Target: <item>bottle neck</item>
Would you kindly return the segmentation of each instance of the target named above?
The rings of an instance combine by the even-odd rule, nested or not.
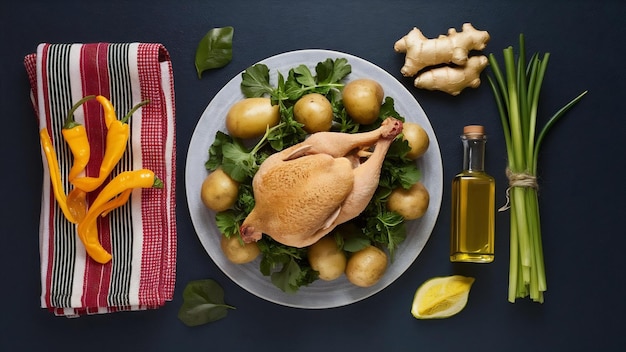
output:
[[[486,139],[484,136],[476,137],[475,136],[469,137],[465,135],[461,137],[464,149],[463,169],[467,171],[484,171],[484,160]]]

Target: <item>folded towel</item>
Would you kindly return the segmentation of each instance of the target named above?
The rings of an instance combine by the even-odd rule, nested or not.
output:
[[[58,156],[65,192],[72,188],[67,177],[73,158],[61,134],[61,129],[68,111],[75,102],[88,95],[101,95],[110,99],[120,119],[139,102],[147,99],[151,102],[139,109],[130,119],[131,136],[125,154],[111,175],[124,171],[143,168],[151,169],[164,183],[163,189],[134,189],[129,203],[97,221],[101,245],[112,255],[112,260],[105,264],[99,264],[88,256],[82,243],[77,237],[76,225],[67,221],[53,195],[46,159],[41,155],[44,168],[40,222],[41,306],[59,315],[74,317],[89,314],[158,308],[172,299],[175,281],[176,247],[175,187],[176,161],[174,89],[171,61],[166,48],[157,43],[114,43],[56,44],[42,43],[37,48],[37,52],[26,56],[24,62],[31,85],[31,96],[40,129],[47,128]],[[86,126],[91,148],[91,158],[84,172],[84,176],[97,176],[104,151],[106,131],[102,107],[94,100],[90,100],[79,108],[74,115],[76,121]],[[100,188],[88,194],[88,201],[94,200]]]

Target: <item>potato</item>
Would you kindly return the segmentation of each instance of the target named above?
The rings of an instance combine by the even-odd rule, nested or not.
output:
[[[303,96],[295,103],[293,112],[295,120],[303,124],[304,125],[303,129],[309,133],[313,133],[323,131],[328,131],[331,129],[333,118],[333,112],[331,103],[326,97],[318,93],[311,93]]]
[[[421,182],[417,182],[410,189],[405,189],[401,187],[393,190],[388,198],[387,207],[389,210],[394,211],[403,216],[405,220],[411,220],[419,218],[423,216],[427,210],[429,203],[429,193],[425,187]]]
[[[403,139],[407,141],[411,149],[406,156],[410,159],[414,160],[422,156],[427,150],[429,146],[429,138],[425,130],[419,124],[410,122],[405,122],[403,125],[402,136],[403,134]]]
[[[319,272],[319,279],[326,281],[331,281],[336,279],[342,275],[346,267],[347,259],[345,252],[337,245],[335,238],[331,235],[327,235],[319,240],[308,248],[307,255],[309,263],[313,269]]]
[[[222,236],[220,244],[223,252],[226,256],[229,261],[236,264],[244,264],[253,261],[260,254],[260,250],[256,242],[248,243],[243,243],[238,236],[233,236],[227,237],[223,234]]]
[[[354,80],[347,83],[344,87],[342,93],[342,100],[347,113],[354,121],[360,124],[372,124],[379,116],[380,110],[384,97],[384,91],[381,85],[377,82],[373,80],[364,78]]]
[[[233,137],[245,139],[259,137],[263,135],[268,127],[272,127],[276,125],[280,122],[280,115],[278,105],[272,105],[269,98],[260,98],[247,98],[239,101],[232,105],[227,114],[226,119],[226,127],[229,134]]]
[[[381,279],[385,272],[388,264],[388,257],[386,253],[380,249],[370,244],[369,246],[353,254],[348,260],[345,273],[348,280],[356,286],[367,287],[374,285]]]
[[[203,182],[201,188],[201,200],[206,207],[217,212],[223,211],[229,209],[236,201],[238,197],[238,193],[239,183],[234,180],[220,168],[218,168],[207,176]]]

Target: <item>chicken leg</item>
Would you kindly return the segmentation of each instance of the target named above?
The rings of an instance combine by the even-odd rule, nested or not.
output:
[[[402,130],[402,122],[396,119],[391,118],[387,118],[379,128],[368,132],[356,133],[355,134],[336,132],[320,132],[313,134],[303,142],[282,151],[278,154],[285,156],[282,160],[288,160],[296,157],[314,154],[327,154],[335,158],[347,156],[356,149],[375,145],[380,139],[384,140],[388,139],[392,141]],[[385,155],[387,150],[385,150],[383,156]]]

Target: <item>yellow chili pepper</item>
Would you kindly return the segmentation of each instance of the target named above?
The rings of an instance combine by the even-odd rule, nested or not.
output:
[[[82,221],[86,215],[88,206],[86,197],[87,193],[77,188],[73,188],[67,195],[66,201],[67,207],[69,211],[72,215],[75,221],[78,223]]]
[[[63,185],[58,159],[51,140],[46,127],[45,127],[40,130],[40,137],[41,145],[47,161],[50,177],[54,195],[57,202],[68,221],[73,223],[77,223],[67,206],[67,199]]]
[[[70,182],[79,175],[84,169],[88,163],[90,158],[90,146],[85,127],[74,120],[74,113],[77,108],[88,100],[95,98],[95,95],[91,95],[83,98],[73,105],[68,114],[61,132],[65,140],[68,145],[73,156],[73,164],[69,172],[68,179]]]
[[[151,170],[145,169],[126,171],[119,174],[110,181],[102,190],[91,205],[83,221],[78,224],[78,236],[84,245],[88,255],[98,263],[105,264],[111,260],[111,254],[104,249],[99,241],[97,227],[97,218],[103,214],[108,212],[126,203],[130,195],[130,191],[135,188],[163,188],[163,183]]]
[[[121,193],[116,197],[107,202],[107,207],[103,207],[102,211],[100,215],[101,217],[105,217],[107,215],[113,210],[125,204],[128,200],[132,192],[132,189],[127,189]]]
[[[130,134],[130,127],[127,122],[134,112],[140,107],[149,103],[148,99],[134,106],[128,114],[122,119],[118,120],[112,104],[108,99],[100,95],[95,98],[103,106],[105,123],[108,129],[106,139],[106,146],[98,177],[83,177],[74,179],[72,182],[74,186],[81,189],[86,192],[91,192],[100,186],[110,174],[125,152]]]
[[[97,95],[99,96],[96,96],[96,100],[100,103],[103,108],[104,114],[105,126],[109,129],[112,123],[117,120],[117,115],[113,105],[112,104],[110,100],[105,97],[101,95]]]

